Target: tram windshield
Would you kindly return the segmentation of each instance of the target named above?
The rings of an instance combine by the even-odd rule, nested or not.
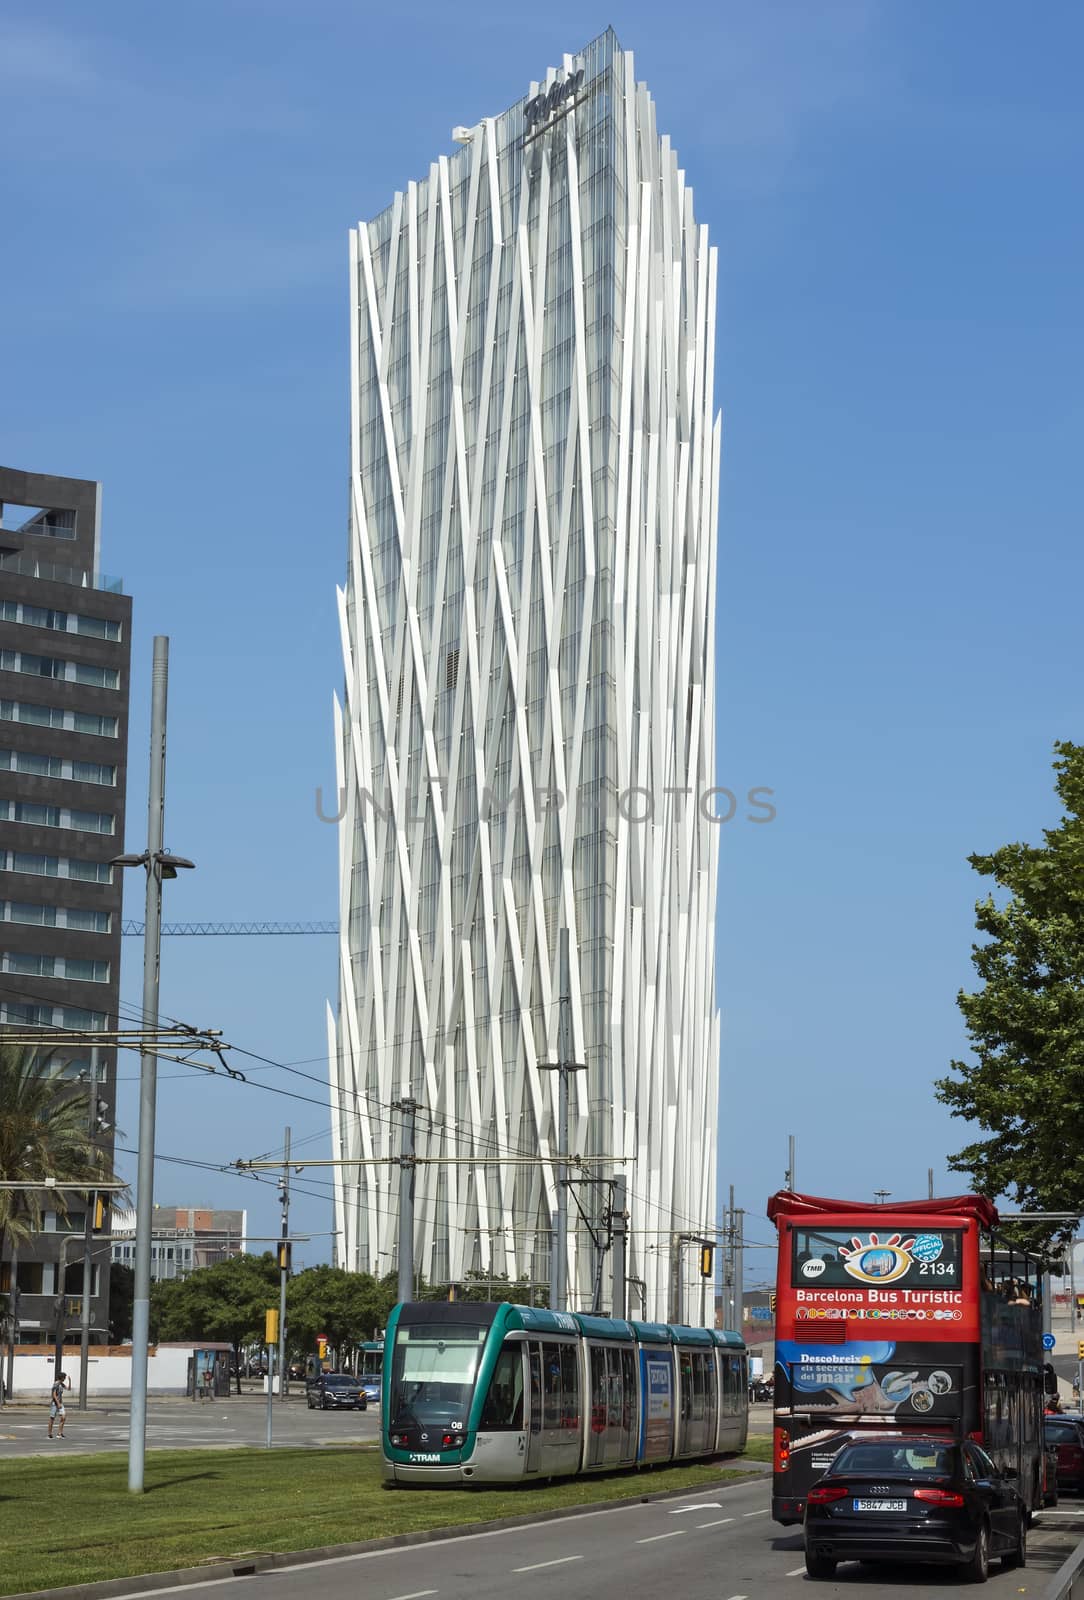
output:
[[[463,1323],[446,1324],[427,1323],[398,1328],[392,1360],[390,1410],[392,1427],[465,1425],[480,1360],[489,1327]]]

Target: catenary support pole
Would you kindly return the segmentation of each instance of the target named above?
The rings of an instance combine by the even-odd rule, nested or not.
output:
[[[935,1198],[934,1189],[934,1168],[928,1168],[928,1196],[931,1200]]]
[[[7,1351],[6,1378],[4,1386],[4,1393],[7,1400],[11,1399],[13,1394],[14,1354],[19,1331],[19,1313],[20,1291],[18,1285],[18,1242],[13,1240],[10,1267],[10,1286],[8,1304],[9,1328],[9,1339]]]
[[[627,1315],[626,1254],[627,1228],[627,1183],[623,1174],[613,1178],[612,1197],[612,1314],[615,1319],[625,1320]]]
[[[398,1231],[398,1296],[401,1303],[414,1299],[414,1207],[416,1168],[415,1157],[415,1119],[417,1104],[413,1097],[405,1096],[396,1103],[401,1115],[400,1185]]]
[[[94,1213],[97,1205],[97,1195],[92,1192],[88,1196],[85,1220],[80,1341],[80,1360],[78,1410],[87,1410],[89,1363],[89,1342],[91,1311],[91,1293],[93,1269],[92,1254]],[[92,1138],[98,1131],[98,1047],[91,1047],[88,1109],[88,1128]]]
[[[733,1329],[744,1336],[744,1208],[738,1208],[735,1212],[735,1260],[734,1269],[735,1285],[734,1290],[736,1319],[733,1325]]]
[[[137,1177],[132,1348],[132,1368],[128,1483],[129,1491],[142,1494],[144,1487],[153,1197],[157,1062],[153,1048],[141,1052],[139,1136]],[[156,635],[153,648],[144,949],[143,1027],[158,1029],[161,904],[161,855],[163,850],[167,696],[169,640]]]
[[[282,1206],[280,1260],[280,1281],[278,1363],[280,1400],[285,1400],[287,1389],[286,1340],[286,1299],[288,1270],[287,1263],[289,1247],[289,1168],[291,1141],[291,1129],[286,1126],[284,1136],[284,1162],[282,1185]]]
[[[539,1069],[555,1071],[559,1074],[555,1217],[556,1229],[551,1265],[550,1310],[567,1310],[568,1228],[568,1153],[569,1082],[570,1074],[585,1069],[585,1065],[574,1061],[569,933],[567,928],[561,928],[559,938],[560,984],[560,1003],[557,1062],[539,1063]]]
[[[735,1205],[735,1189],[733,1184],[729,1186],[728,1229],[727,1233],[728,1275],[728,1297],[726,1327],[732,1330],[740,1330],[736,1309],[737,1259],[737,1227]]]
[[[791,1192],[797,1192],[795,1135],[789,1135],[788,1140],[788,1156],[787,1189]]]

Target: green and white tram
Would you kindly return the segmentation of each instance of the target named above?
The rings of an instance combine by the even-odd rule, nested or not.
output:
[[[559,1476],[740,1452],[747,1437],[748,1389],[746,1346],[737,1333],[556,1312],[509,1304],[458,1302],[403,1303],[393,1310],[386,1331],[382,1413],[383,1468],[385,1483],[490,1483]]]

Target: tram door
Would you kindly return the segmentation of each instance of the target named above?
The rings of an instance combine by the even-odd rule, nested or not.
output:
[[[580,1463],[580,1387],[578,1347],[573,1341],[533,1340],[528,1345],[530,1396],[530,1415],[527,1472],[555,1475],[578,1471]]]
[[[528,1347],[530,1396],[529,1439],[528,1447],[527,1474],[540,1472],[542,1451],[542,1392],[540,1347],[537,1341],[531,1340]]]
[[[676,1455],[705,1454],[714,1447],[717,1424],[717,1398],[714,1351],[682,1349],[679,1353],[679,1422]]]
[[[635,1352],[630,1346],[592,1345],[589,1350],[590,1388],[586,1464],[592,1466],[629,1462],[635,1459],[637,1443],[637,1391]]]

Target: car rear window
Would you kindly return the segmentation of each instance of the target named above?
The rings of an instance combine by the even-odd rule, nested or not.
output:
[[[845,1448],[833,1462],[831,1470],[834,1475],[864,1473],[944,1476],[952,1473],[953,1462],[951,1449],[933,1444],[873,1443],[856,1443]]]
[[[1052,1423],[1048,1422],[1044,1426],[1044,1435],[1047,1442],[1058,1444],[1080,1445],[1080,1434],[1078,1428],[1072,1423]]]

